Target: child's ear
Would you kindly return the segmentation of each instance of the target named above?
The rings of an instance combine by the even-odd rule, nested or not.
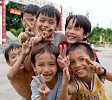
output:
[[[86,33],[88,34],[83,34],[83,38],[87,38],[90,34],[91,33]]]
[[[36,69],[33,63],[31,63],[31,67],[32,66],[34,71],[36,71]]]

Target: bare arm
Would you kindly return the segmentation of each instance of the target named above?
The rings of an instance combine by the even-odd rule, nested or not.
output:
[[[21,54],[17,61],[16,61],[9,71],[7,75],[7,76],[10,81],[13,77],[14,79],[15,74],[16,75],[20,68],[22,63],[24,60],[26,56],[27,55]]]
[[[112,81],[112,71],[106,71],[106,76],[104,76],[105,79],[109,81]],[[104,69],[103,68],[103,70],[104,70]],[[103,72],[104,74],[104,71]]]

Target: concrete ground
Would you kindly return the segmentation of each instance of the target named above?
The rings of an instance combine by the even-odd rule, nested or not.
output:
[[[7,78],[7,72],[9,71],[10,67],[7,65],[3,56],[3,54],[0,54],[0,100],[21,100],[21,98],[16,92],[12,86]],[[106,50],[102,48],[103,49],[99,48],[95,48],[101,52],[97,52],[98,56],[102,66],[108,67],[106,68],[112,71],[112,51],[111,49],[107,50]],[[112,82],[106,81],[105,85],[107,93],[110,99],[111,100],[112,100]]]

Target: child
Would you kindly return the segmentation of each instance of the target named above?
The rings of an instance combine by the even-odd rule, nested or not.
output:
[[[65,29],[65,35],[67,40],[67,44],[68,46],[74,43],[78,42],[82,42],[86,41],[86,40],[89,35],[91,31],[91,21],[90,23],[89,19],[82,15],[69,15],[66,20]],[[96,62],[100,63],[99,62],[99,61],[95,51],[94,52],[96,60]]]
[[[74,79],[69,81],[69,76],[68,70],[64,69],[64,72],[62,85],[60,91],[59,100],[78,100],[109,100],[109,99],[106,93],[104,86],[104,79],[109,79],[107,80],[112,81],[112,72],[107,71],[105,68],[101,67],[99,63],[97,63],[94,59],[94,53],[92,49],[88,44],[84,43],[74,43],[68,48],[67,53],[69,56],[70,64],[69,68],[73,71],[74,75]],[[73,95],[68,95],[67,85],[68,83],[69,82],[69,84],[76,88],[74,88],[74,93],[71,94]],[[73,91],[73,87],[71,90]],[[65,91],[65,93],[62,92]]]
[[[8,49],[7,47],[4,54],[7,64],[11,67],[7,75],[7,76],[10,81],[12,85],[18,93],[20,95],[24,98],[26,99],[24,100],[32,100],[30,99],[31,97],[31,89],[30,85],[32,78],[32,77],[34,74],[33,68],[29,65],[28,61],[29,63],[28,58],[30,58],[26,56],[29,54],[30,50],[30,44],[29,46],[27,42],[22,45],[22,46],[18,44],[13,44],[9,45]]]
[[[34,77],[33,76],[34,80],[33,79],[31,83],[32,97],[31,95],[32,100],[57,100],[58,96],[59,89],[61,84],[62,78],[62,72],[57,72],[58,69],[57,58],[59,54],[59,50],[58,47],[51,43],[42,43],[38,45],[33,49],[31,56],[31,60],[33,64],[35,69],[36,69],[38,76]]]
[[[59,12],[54,6],[50,5],[46,5],[42,7],[38,10],[36,17],[37,19],[35,31],[40,33],[41,34],[47,34],[52,33],[50,37],[48,37],[53,39],[51,42],[57,46],[61,43],[61,42],[66,41],[64,34],[63,34],[59,32],[55,32],[56,29],[59,24],[60,20],[60,13]],[[38,39],[38,36],[37,37]]]
[[[34,33],[33,27],[35,27],[36,14],[37,10],[38,12],[39,6],[32,4],[28,4],[30,5],[26,5],[26,6],[22,8],[21,13],[21,20],[22,24],[25,29],[25,32],[20,33],[19,37],[18,35],[19,41],[20,43],[24,43],[28,38],[29,37],[35,36],[35,31]]]

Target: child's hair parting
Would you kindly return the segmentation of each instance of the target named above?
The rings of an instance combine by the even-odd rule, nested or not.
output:
[[[7,62],[8,60],[9,62],[9,52],[14,49],[18,49],[22,48],[22,45],[14,43],[12,44],[11,44],[5,49],[4,50],[4,56]]]
[[[58,10],[52,5],[46,5],[42,7],[37,11],[36,17],[37,19],[40,14],[45,15],[51,17],[56,17],[57,25],[59,24],[60,20],[60,14]]]
[[[90,59],[93,59],[94,57],[94,52],[90,45],[86,43],[82,43],[84,42],[80,43],[75,43],[69,46],[67,50],[67,55],[70,54],[68,53],[77,49],[83,50],[88,56],[89,54]],[[74,54],[74,56],[75,56],[75,55]]]
[[[42,43],[37,45],[33,50],[31,54],[31,61],[35,66],[35,56],[39,54],[41,55],[47,51],[49,54],[54,54],[56,56],[56,60],[59,54],[59,48],[53,44],[48,42],[46,43]]]

